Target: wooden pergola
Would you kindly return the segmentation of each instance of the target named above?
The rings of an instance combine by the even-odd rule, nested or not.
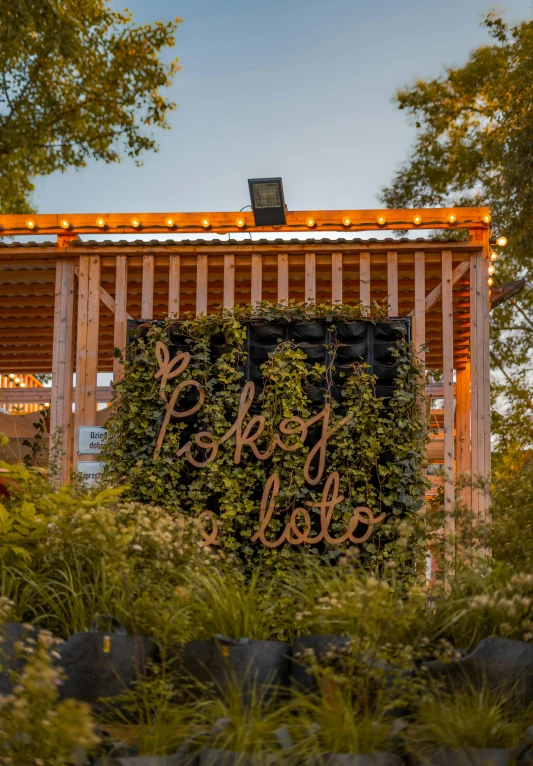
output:
[[[77,427],[96,425],[97,403],[111,401],[112,389],[97,386],[97,372],[112,372],[116,381],[122,369],[113,356],[113,347],[125,347],[127,318],[146,320],[191,312],[199,314],[261,300],[362,301],[366,307],[373,301],[388,301],[390,316],[413,316],[415,344],[427,370],[443,370],[443,384],[427,386],[427,396],[444,399],[443,409],[430,411],[440,431],[431,442],[428,457],[445,465],[445,506],[450,512],[454,502],[454,477],[467,472],[484,481],[490,474],[489,318],[490,212],[485,208],[288,212],[286,226],[255,227],[252,213],[32,216],[0,216],[0,235],[53,234],[53,243],[0,243],[0,373],[52,373],[52,389],[0,390],[0,402],[40,403],[43,396],[51,403],[51,444],[62,441],[61,474],[66,481],[74,459]],[[188,235],[206,231],[219,235],[243,232],[308,232],[307,239],[196,239],[140,241],[116,240],[115,234],[175,232]],[[346,239],[346,231],[468,228],[468,238],[463,241],[420,239]],[[488,521],[488,495],[475,488],[466,497],[477,519]],[[82,240],[80,235],[106,234],[106,239]]]

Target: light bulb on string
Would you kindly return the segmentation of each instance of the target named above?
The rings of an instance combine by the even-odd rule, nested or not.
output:
[[[485,214],[482,219],[484,223],[489,224],[492,220],[492,216],[489,214]]]
[[[457,216],[453,213],[450,213],[448,216],[448,221],[450,224],[454,224],[457,220]]]
[[[496,268],[495,266],[491,264],[488,268],[488,273],[491,275],[495,273],[496,272]]]
[[[492,277],[489,277],[487,281],[487,282],[489,286],[489,287],[493,285],[494,281]]]
[[[106,223],[105,218],[101,217],[98,217],[96,220],[96,224],[99,228],[103,228],[102,229],[106,227]]]
[[[308,228],[313,228],[315,225],[315,219],[312,217],[308,217],[306,221],[306,226],[307,224]]]
[[[64,229],[64,230],[68,230],[70,227],[70,223],[68,219],[64,218],[60,220],[60,227]]]
[[[492,250],[490,255],[491,261],[495,261],[498,259],[499,255],[497,252],[493,251]]]
[[[246,223],[245,219],[243,217],[239,217],[236,219],[236,223],[237,227],[241,229],[245,227]]]
[[[204,218],[201,220],[201,224],[204,229],[206,229],[210,228],[211,224],[211,223],[209,218]]]
[[[418,214],[413,217],[413,222],[415,225],[419,225],[422,221],[422,217]]]
[[[36,224],[34,220],[32,219],[28,219],[26,222],[26,227],[31,230],[35,229],[36,228]]]
[[[505,236],[501,236],[497,238],[496,243],[499,247],[504,247],[506,246],[508,241],[506,237]]]
[[[382,215],[381,215],[377,217],[377,223],[381,226],[385,225],[386,221],[386,217]]]
[[[141,226],[141,222],[139,218],[135,217],[133,217],[130,222],[131,226],[134,228],[138,228]]]
[[[165,221],[166,226],[170,229],[174,228],[175,227],[175,223],[173,218],[171,217],[167,217]]]
[[[346,228],[350,227],[352,222],[350,218],[346,216],[342,220],[343,226],[347,227]]]

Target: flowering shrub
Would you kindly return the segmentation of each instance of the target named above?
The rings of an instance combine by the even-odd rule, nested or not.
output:
[[[21,673],[12,673],[14,685],[10,693],[0,698],[0,763],[15,766],[66,766],[75,762],[76,750],[93,748],[99,741],[94,732],[88,705],[72,700],[58,701],[59,694],[58,689],[62,675],[55,662],[58,656],[54,649],[58,642],[48,631],[40,630],[35,639],[29,637],[14,648],[27,659]],[[4,622],[9,615],[10,603],[5,599],[0,599],[0,622]]]

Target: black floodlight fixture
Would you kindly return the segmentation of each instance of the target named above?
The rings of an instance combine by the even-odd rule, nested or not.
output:
[[[251,202],[256,226],[273,226],[284,225],[286,222],[285,209],[286,211],[282,183],[282,178],[264,178],[260,179],[248,179]]]

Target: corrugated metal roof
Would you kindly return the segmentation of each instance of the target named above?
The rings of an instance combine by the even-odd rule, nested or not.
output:
[[[435,245],[441,244],[452,247],[456,241],[431,239],[421,237],[417,238],[390,238],[323,238],[303,239],[297,238],[285,239],[281,238],[271,239],[264,238],[256,239],[183,239],[151,240],[73,240],[68,243],[68,247],[98,246],[113,247],[137,247],[141,246],[160,247],[180,245],[191,246],[233,246],[255,244],[276,245],[303,244],[313,245],[322,244],[354,244],[359,245],[370,244],[408,244],[425,243]],[[32,248],[39,247],[48,248],[57,246],[55,241],[37,242],[0,242],[0,248]],[[464,240],[460,240],[459,244],[469,244]],[[471,243],[474,248],[475,243]]]

